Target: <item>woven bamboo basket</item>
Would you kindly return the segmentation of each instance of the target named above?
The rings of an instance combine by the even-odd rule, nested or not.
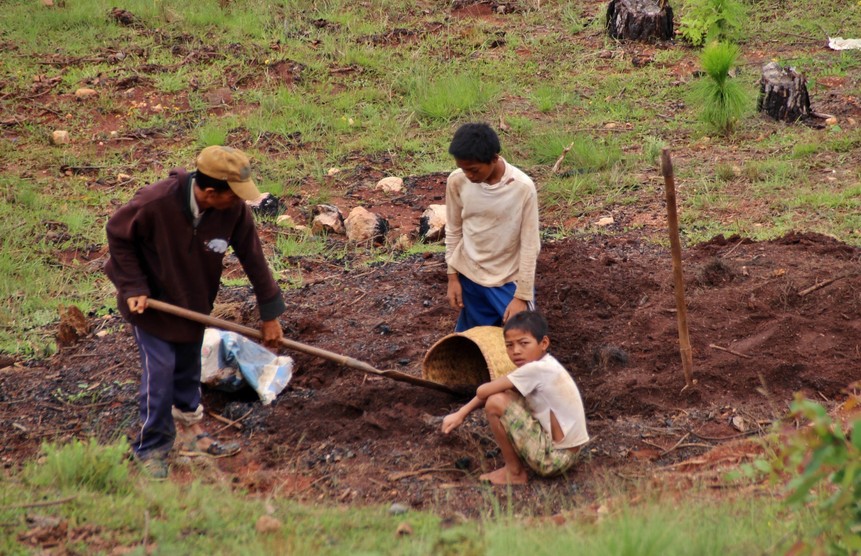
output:
[[[493,326],[479,326],[466,331],[448,335],[434,344],[427,353],[422,364],[422,374],[423,378],[446,385],[479,385],[501,376],[507,375],[516,368],[508,356],[505,346],[502,328]]]

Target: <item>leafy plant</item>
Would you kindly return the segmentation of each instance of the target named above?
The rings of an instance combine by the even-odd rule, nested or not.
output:
[[[727,134],[732,131],[735,124],[747,109],[749,102],[748,94],[739,83],[730,79],[729,74],[739,55],[738,46],[726,43],[715,42],[710,44],[702,52],[700,60],[706,76],[696,82],[691,94],[691,102],[701,108],[700,116],[703,121],[720,133]]]
[[[815,525],[796,545],[795,554],[804,550],[816,552],[823,549],[830,554],[858,554],[861,549],[861,418],[856,415],[845,430],[839,419],[832,418],[823,406],[813,401],[802,398],[799,393],[791,406],[792,416],[809,424],[789,437],[781,454],[785,463],[777,462],[778,466],[784,465],[787,470],[800,470],[800,474],[788,482],[787,489],[790,493],[786,502],[797,508],[812,507],[817,518]],[[857,409],[861,400],[853,395],[841,408],[847,414]]]
[[[718,40],[735,40],[741,37],[741,23],[746,21],[747,13],[746,7],[738,0],[687,0],[684,6],[684,14],[681,18],[679,29],[682,36],[696,46],[700,46]]]

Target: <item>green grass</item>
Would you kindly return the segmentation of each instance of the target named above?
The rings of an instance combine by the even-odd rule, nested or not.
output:
[[[356,507],[308,506],[280,496],[251,497],[218,481],[197,480],[191,483],[151,482],[125,456],[128,448],[123,441],[103,446],[93,441],[45,445],[40,459],[26,462],[24,474],[0,477],[0,519],[7,533],[0,537],[0,553],[9,554],[27,553],[28,546],[17,539],[30,528],[23,516],[32,512],[26,505],[41,502],[58,502],[40,509],[38,514],[66,523],[70,533],[86,530],[96,531],[81,541],[64,540],[66,548],[83,553],[125,547],[158,546],[158,553],[173,554],[468,554],[503,555],[507,554],[674,555],[691,554],[714,555],[782,552],[811,523],[808,512],[788,511],[777,496],[711,498],[703,492],[680,501],[677,494],[643,487],[641,501],[635,505],[624,504],[626,493],[617,486],[604,483],[597,505],[585,505],[576,498],[563,502],[562,525],[546,518],[511,515],[506,494],[487,489],[481,519],[464,519],[449,525],[432,512],[412,510],[403,515],[391,515],[384,506]],[[281,524],[269,532],[257,532],[256,523],[266,515]],[[407,523],[411,533],[396,534]],[[205,465],[195,471],[206,476]]]

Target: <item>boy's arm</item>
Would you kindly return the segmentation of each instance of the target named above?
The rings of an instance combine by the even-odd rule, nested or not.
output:
[[[447,434],[462,424],[463,421],[467,415],[478,408],[483,407],[488,397],[494,394],[510,389],[514,388],[513,384],[508,378],[503,376],[482,385],[478,387],[475,397],[456,412],[448,415],[443,419],[442,432]]]
[[[455,179],[454,175],[450,175],[447,181],[445,202],[446,212],[445,234],[446,260],[448,264],[455,249],[460,243],[462,239],[462,214],[463,206],[459,190],[455,183]],[[447,271],[448,275],[457,274],[457,271],[449,264]]]
[[[532,301],[534,293],[535,272],[538,254],[540,250],[539,221],[537,195],[533,187],[524,203],[520,239],[519,270],[517,281],[517,286],[514,297],[524,301]]]

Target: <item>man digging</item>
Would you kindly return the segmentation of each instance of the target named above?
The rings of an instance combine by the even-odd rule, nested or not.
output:
[[[219,288],[224,255],[231,246],[253,286],[262,321],[261,330],[265,345],[275,347],[284,336],[277,317],[285,310],[281,292],[267,265],[251,212],[244,201],[259,199],[260,193],[250,177],[250,162],[244,153],[228,147],[212,146],[204,149],[197,158],[197,171],[190,173],[180,168],[172,170],[167,178],[142,189],[109,219],[106,229],[111,258],[104,269],[117,290],[119,311],[130,323],[138,346],[143,370],[139,399],[141,427],[133,446],[135,456],[153,478],[164,479],[168,474],[167,456],[175,442],[178,427],[184,451],[221,457],[237,454],[240,445],[216,443],[201,427],[203,412],[200,389],[201,353],[204,325],[154,310],[146,310],[148,297],[201,313],[210,314]]]

